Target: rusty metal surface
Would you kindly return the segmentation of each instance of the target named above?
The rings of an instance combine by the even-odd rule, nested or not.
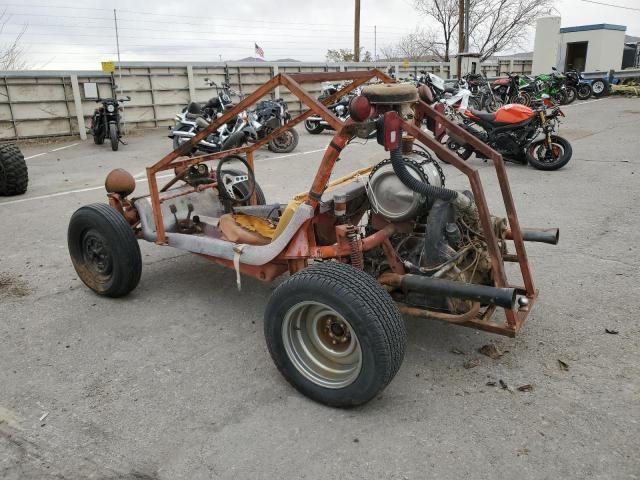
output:
[[[160,209],[159,191],[155,175],[159,172],[174,169],[178,174],[163,190],[174,184],[186,167],[204,161],[217,159],[233,154],[244,154],[253,169],[253,151],[313,115],[318,115],[330,124],[336,131],[324,154],[306,199],[307,204],[317,207],[329,181],[333,168],[342,150],[355,135],[352,121],[341,122],[326,106],[369,80],[376,78],[386,83],[394,81],[382,72],[375,70],[354,72],[315,72],[278,75],[260,87],[183,145],[147,169],[150,195],[157,232],[157,244],[167,244]],[[403,130],[435,153],[437,157],[443,159],[467,176],[473,194],[491,262],[493,284],[497,287],[510,287],[504,268],[504,261],[518,260],[524,283],[523,293],[531,300],[526,311],[505,310],[507,321],[505,325],[489,322],[495,308],[489,307],[483,313],[456,315],[449,319],[444,315],[431,314],[430,318],[437,317],[454,323],[512,336],[521,328],[537,296],[527,258],[524,243],[503,160],[499,154],[425,103],[420,100],[413,104],[414,122],[402,121]],[[279,85],[287,88],[309,109],[256,143],[227,151],[191,157],[181,157],[221,125],[252,105]],[[510,238],[514,241],[516,255],[504,254],[500,248],[478,171],[420,128],[419,121],[428,116],[493,161],[507,214]],[[242,268],[243,273],[262,279],[269,279],[287,270],[293,273],[303,267],[305,258],[344,258],[353,253],[353,243],[339,238],[337,244],[326,246],[316,246],[311,221],[296,236],[274,262],[258,268]],[[403,268],[388,241],[391,229],[386,228],[357,241],[362,252],[381,245],[396,274],[403,274]],[[308,94],[300,84],[332,80],[351,80],[350,84],[321,101]],[[428,317],[430,312],[420,313],[412,307],[407,307],[405,313]],[[232,267],[229,261],[210,258],[219,264]]]

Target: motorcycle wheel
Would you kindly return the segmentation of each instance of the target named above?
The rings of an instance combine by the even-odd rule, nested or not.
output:
[[[223,143],[221,147],[221,151],[227,150],[240,147],[245,141],[245,136],[244,132],[240,131],[234,133]]]
[[[586,100],[591,97],[592,93],[591,85],[587,84],[580,84],[577,89],[577,98],[581,100]]]
[[[527,147],[526,154],[528,162],[535,168],[541,170],[551,171],[560,169],[568,163],[572,156],[572,148],[570,143],[565,139],[559,136],[551,135],[551,149],[547,149],[545,143],[544,139],[534,142]]]
[[[482,110],[481,104],[479,99],[475,97],[470,97],[468,103],[468,108],[475,110]]]
[[[490,113],[494,113],[495,112],[504,105],[503,101],[502,100],[497,98],[493,99],[490,98],[487,102],[485,106],[485,110]]]
[[[591,85],[592,93],[594,97],[599,98],[608,95],[609,91],[609,82],[605,79],[595,79]]]
[[[468,160],[473,152],[473,150],[468,146],[464,146],[459,144],[448,135],[445,135],[441,138],[440,143],[446,146],[450,150],[457,154],[460,158],[464,160]],[[437,158],[444,163],[449,164],[445,159]]]
[[[103,128],[101,128],[95,132],[95,129],[93,135],[94,143],[97,145],[101,145],[104,143],[105,139],[105,132]]]
[[[319,134],[324,130],[324,126],[320,124],[320,123],[316,121],[306,120],[304,123],[305,128],[309,134]]]
[[[565,104],[570,104],[576,100],[577,96],[577,90],[575,87],[571,86],[567,86],[566,89],[566,95]]]
[[[119,141],[117,125],[114,122],[109,125],[109,132],[111,147],[113,151],[118,151]]]
[[[526,105],[524,106],[529,106],[531,102],[531,98],[530,95],[525,92],[519,92],[518,94],[512,97],[510,103],[519,104]]]
[[[298,144],[299,136],[294,127],[286,132],[270,141],[268,145],[268,149],[272,152],[277,153],[289,153],[295,149]],[[267,130],[266,135],[268,135],[272,132],[268,131]]]

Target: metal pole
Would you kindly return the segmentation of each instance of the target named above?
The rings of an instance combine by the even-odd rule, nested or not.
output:
[[[355,0],[355,9],[354,32],[354,61],[359,63],[360,59],[360,0]]]
[[[460,54],[464,52],[465,45],[464,42],[464,28],[465,6],[465,0],[458,0],[458,5],[459,9],[458,14],[458,44],[457,67],[457,76],[459,80],[461,77],[462,55]]]
[[[377,61],[378,57],[377,56],[377,27],[378,26],[374,25],[374,61]]]
[[[121,67],[121,61],[119,45],[119,38],[118,29],[117,16],[116,9],[113,10],[114,15],[114,19],[116,39],[117,54],[118,64],[118,85],[120,88],[120,95],[123,96],[122,80]],[[126,132],[126,124],[124,106],[124,102],[122,105],[122,114],[123,132],[127,133]]]

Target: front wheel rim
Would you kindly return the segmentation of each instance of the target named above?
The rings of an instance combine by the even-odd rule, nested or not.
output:
[[[547,148],[545,144],[542,143],[532,148],[532,156],[542,163],[547,164],[552,164],[557,162],[563,158],[564,154],[564,150],[563,146],[558,143],[552,142],[551,144],[551,148]]]
[[[316,385],[331,389],[345,388],[353,383],[358,377],[362,368],[363,358],[360,343],[354,329],[344,317],[327,305],[314,301],[306,301],[294,305],[285,315],[282,325],[282,340],[288,357],[300,374]]]

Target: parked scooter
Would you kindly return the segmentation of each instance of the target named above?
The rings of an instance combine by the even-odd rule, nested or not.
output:
[[[546,96],[541,100],[533,100],[532,107],[516,104],[510,104],[500,108],[494,113],[486,113],[474,110],[468,110],[464,113],[465,119],[461,124],[463,128],[503,155],[505,160],[522,164],[528,163],[539,170],[557,170],[566,165],[571,159],[572,149],[568,141],[554,133],[560,116],[564,117],[563,111]],[[475,152],[477,157],[484,158],[480,153],[448,131],[434,131],[437,139],[444,138],[448,147],[456,152],[465,161]]]
[[[104,143],[106,137],[109,136],[112,150],[117,152],[119,143],[123,143],[121,139],[120,120],[120,112],[122,108],[121,104],[132,99],[128,95],[126,98],[118,99],[109,98],[96,100],[96,103],[101,103],[102,105],[95,109],[91,122],[90,131],[94,139],[94,143],[100,145]]]

